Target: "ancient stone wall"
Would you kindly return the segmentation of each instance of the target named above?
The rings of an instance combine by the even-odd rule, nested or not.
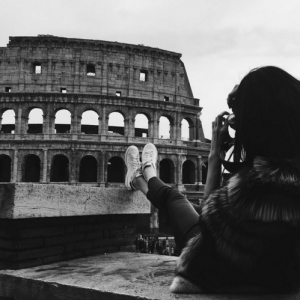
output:
[[[168,184],[176,187],[186,194],[189,199],[197,202],[202,195],[203,165],[207,161],[210,145],[206,143],[200,118],[201,113],[200,100],[194,97],[189,83],[188,76],[181,58],[181,54],[141,45],[132,45],[114,42],[62,38],[51,36],[40,36],[36,37],[11,37],[7,47],[0,47],[0,182],[28,182],[124,188],[124,180],[126,172],[124,157],[127,147],[133,144],[141,151],[146,143],[154,143],[158,150],[158,176]],[[82,120],[86,112],[94,112],[98,121],[93,125],[84,124]],[[30,114],[37,109],[41,111],[42,122],[38,124],[32,124]],[[115,126],[110,124],[112,113],[119,113],[124,126]],[[58,123],[58,114],[64,110],[70,114],[70,123]],[[169,133],[166,137],[160,133],[163,117],[168,121]],[[141,128],[135,123],[139,116],[144,116],[147,124],[146,128]],[[182,136],[183,121],[188,125],[188,138]],[[15,121],[10,123],[5,121],[7,112],[13,113]]]
[[[138,215],[132,214],[130,215],[108,215],[73,217],[25,219],[12,220],[10,219],[0,219],[0,269],[17,269],[46,264],[53,262],[91,255],[120,251],[128,251],[133,252],[135,249],[135,239],[138,228]]]
[[[158,146],[160,161],[166,159],[165,167],[169,169],[168,183],[176,184],[202,182],[201,172],[202,164],[206,159],[209,147],[205,142],[200,117],[199,99],[194,98],[180,54],[155,48],[110,42],[62,38],[50,36],[11,37],[7,48],[0,48],[0,112],[1,117],[9,110],[15,113],[15,124],[1,124],[0,147],[0,161],[5,168],[10,165],[9,177],[12,182],[24,181],[43,182],[62,182],[72,184],[83,182],[103,186],[115,181],[121,184],[126,171],[124,165],[124,154],[128,145],[135,144],[142,150],[144,144],[151,142]],[[53,178],[53,162],[56,156],[65,160],[67,170],[61,178]],[[120,157],[119,166],[123,177],[113,178],[109,173],[110,158]],[[82,116],[87,111],[94,111],[98,117],[98,124],[93,126],[81,124]],[[109,127],[109,116],[117,111],[124,118],[124,128]],[[80,171],[81,165],[87,161],[93,162],[92,157],[96,166],[95,175],[84,179],[84,171]],[[43,117],[42,124],[36,125],[29,124],[29,115],[33,109],[41,109]],[[166,138],[159,134],[159,124],[162,117],[168,118],[170,126],[170,135]],[[62,110],[68,111],[71,116],[70,124],[56,124],[56,113]],[[148,121],[147,129],[141,129],[134,126],[137,115],[144,115]],[[187,159],[190,163],[190,173],[194,173],[189,180],[182,180],[182,167]],[[182,138],[181,126],[184,119],[189,124],[189,136],[188,140]],[[0,171],[0,181],[7,181],[7,174],[2,179]],[[25,175],[29,172],[36,174],[31,176]]]
[[[60,92],[63,88],[69,93],[86,93],[115,96],[118,91],[122,96],[158,100],[164,100],[164,97],[169,97],[169,102],[195,102],[188,80],[183,63],[180,59],[181,54],[140,45],[132,45],[114,42],[90,40],[70,39],[51,36],[39,36],[37,37],[11,37],[7,48],[0,48],[1,63],[0,67],[1,85],[4,92],[7,87],[13,92]]]

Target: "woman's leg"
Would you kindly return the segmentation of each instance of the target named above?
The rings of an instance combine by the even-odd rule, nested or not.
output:
[[[156,207],[167,212],[172,228],[176,242],[176,244],[180,249],[184,248],[188,240],[200,232],[199,219],[199,215],[190,202],[176,189],[171,188],[163,183],[161,180],[156,177],[157,148],[153,144],[149,143],[144,148],[142,154],[142,164],[143,176],[148,182],[148,188],[147,197],[152,203]]]
[[[143,177],[139,172],[136,163],[139,154],[138,149],[134,146],[129,147],[125,155],[125,160],[128,170],[126,178],[126,186],[130,189],[139,190],[143,192],[156,208],[166,211],[169,217],[171,225],[174,235],[177,247],[181,250],[184,248],[188,240],[200,232],[199,219],[199,215],[190,202],[177,190],[169,187],[156,177],[156,168],[157,152],[156,147],[152,144],[148,144],[144,147],[142,157],[143,165]],[[145,181],[145,177],[149,182]]]
[[[175,239],[177,247],[181,250],[185,247],[189,239],[200,233],[199,219],[199,215],[192,205],[178,190],[171,188],[163,183],[161,180],[156,177],[152,177],[148,182],[148,188],[147,197],[151,202],[154,206],[161,210],[165,210],[168,214]]]

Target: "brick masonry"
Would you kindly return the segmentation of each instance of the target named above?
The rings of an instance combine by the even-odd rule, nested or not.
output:
[[[122,251],[134,251],[135,247],[135,238],[136,234],[140,229],[140,216],[136,215],[107,215],[95,216],[43,218],[29,219],[0,219],[0,269],[17,269],[30,267],[65,260],[91,255]],[[144,215],[142,219],[148,218],[148,225],[150,215]]]

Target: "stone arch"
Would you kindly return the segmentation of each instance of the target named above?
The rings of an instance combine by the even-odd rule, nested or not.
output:
[[[159,138],[164,139],[171,139],[172,137],[172,136],[173,118],[167,115],[161,115],[159,118]]]
[[[2,110],[1,121],[1,133],[15,133],[15,127],[16,129],[15,122],[16,117],[15,110],[11,108],[7,108]]]
[[[53,182],[68,182],[69,180],[69,161],[68,157],[62,154],[55,154],[52,159],[51,170],[50,181]]]
[[[97,164],[98,166],[97,160],[94,156],[90,155],[83,156],[80,162],[79,175],[79,182],[97,182]]]
[[[203,163],[202,164],[201,170],[202,174],[202,184],[205,184],[206,182],[207,177],[208,165],[208,161],[207,161]]]
[[[194,123],[192,119],[188,117],[186,117],[182,119],[181,124],[181,139],[184,140],[191,141],[195,139],[194,129],[195,129]]]
[[[27,133],[43,133],[43,125],[44,121],[43,116],[43,109],[39,107],[34,107],[32,108],[31,108],[28,114],[28,118]]]
[[[40,182],[41,168],[41,162],[40,157],[34,154],[28,154],[23,157],[22,170],[22,181],[25,182]]]
[[[99,114],[93,109],[87,109],[82,113],[81,118],[81,133],[88,134],[98,134],[99,132]]]
[[[124,174],[125,168],[125,164],[123,159],[119,156],[114,156],[109,159],[107,169],[107,182],[115,182],[124,183],[125,179]]]
[[[125,135],[125,120],[123,112],[119,111],[120,110],[116,110],[109,113],[107,119],[108,117],[108,133],[110,134]]]
[[[0,182],[10,182],[11,180],[12,161],[12,160],[10,156],[5,154],[1,154],[0,157]]]
[[[58,134],[66,133],[70,133],[71,131],[72,116],[71,111],[65,108],[60,108],[55,111],[55,122],[54,120],[55,128],[55,133],[60,133]]]
[[[137,113],[135,117],[134,127],[135,131],[135,137],[149,137],[149,118],[147,114],[143,113]]]
[[[185,184],[194,184],[195,182],[195,169],[196,171],[195,164],[190,160],[186,160],[183,162],[182,169],[182,183]]]
[[[165,183],[175,183],[175,166],[174,162],[171,159],[165,158],[159,161],[159,175],[161,180]]]

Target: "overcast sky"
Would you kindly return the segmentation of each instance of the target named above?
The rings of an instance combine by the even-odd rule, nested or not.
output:
[[[273,65],[281,67],[296,77],[300,79],[300,0],[294,0],[178,0],[87,0],[83,1],[71,0],[2,0],[0,16],[0,46],[6,46],[10,36],[36,36],[40,34],[49,34],[63,37],[74,38],[95,39],[145,45],[181,53],[193,91],[194,97],[199,98],[203,112],[201,117],[206,137],[211,138],[211,123],[218,113],[227,109],[226,104],[227,95],[234,85],[239,82],[248,71],[255,67],[266,65]]]

